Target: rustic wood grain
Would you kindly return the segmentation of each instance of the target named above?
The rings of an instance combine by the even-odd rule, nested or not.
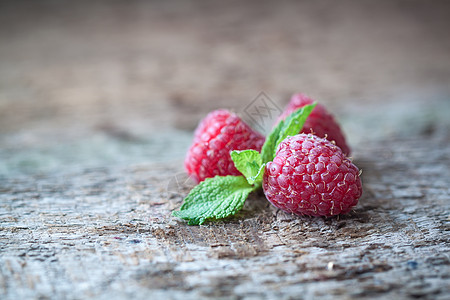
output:
[[[343,1],[336,7],[331,0],[274,5],[270,2],[240,4],[188,2],[55,2],[47,1],[19,3],[2,1],[0,12],[0,299],[343,299],[366,298],[400,299],[405,298],[448,299],[450,294],[450,69],[448,29],[450,17],[447,2],[405,1]],[[332,219],[291,216],[272,207],[260,192],[251,195],[242,211],[232,218],[195,227],[171,216],[192,185],[183,173],[182,160],[197,120],[211,109],[228,106],[246,118],[243,108],[262,90],[282,107],[292,92],[310,92],[334,112],[343,125],[353,149],[354,161],[362,170],[364,194],[352,213]]]
[[[87,169],[78,173],[59,173],[1,180],[1,288],[2,297],[106,298],[127,297],[145,298],[149,295],[194,298],[210,297],[243,298],[336,297],[382,296],[387,298],[418,297],[447,298],[449,291],[450,262],[449,257],[449,138],[447,134],[420,139],[413,138],[366,145],[356,163],[362,168],[365,193],[354,211],[348,215],[329,219],[292,216],[272,208],[262,195],[252,195],[242,212],[230,219],[201,226],[191,226],[170,216],[170,211],[180,205],[183,188],[176,194],[166,188],[169,177],[160,175],[163,168],[147,165],[125,168],[109,168]]]

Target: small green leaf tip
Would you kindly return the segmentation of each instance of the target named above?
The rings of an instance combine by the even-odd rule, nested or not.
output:
[[[317,103],[312,103],[314,104],[307,105],[295,111],[286,118],[283,126],[281,130],[275,147],[274,152],[276,152],[276,149],[281,142],[289,136],[293,136],[299,134],[306,120],[312,111],[315,107]]]
[[[263,164],[273,160],[275,156],[276,150],[278,146],[285,138],[289,136],[293,136],[299,134],[306,120],[316,105],[318,103],[312,103],[314,104],[306,105],[290,114],[285,120],[281,120],[267,137],[265,142],[262,148],[261,153]]]

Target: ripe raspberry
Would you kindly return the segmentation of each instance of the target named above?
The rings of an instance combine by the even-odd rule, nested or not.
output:
[[[264,137],[258,133],[254,131],[235,114],[225,110],[217,110],[208,114],[200,123],[195,131],[193,144],[188,151],[185,160],[185,167],[188,173],[197,181],[202,181],[206,178],[213,177],[217,175],[223,176],[230,175],[242,175],[235,167],[230,155],[231,150],[242,150],[251,149],[260,151],[264,141]]]
[[[263,189],[268,200],[275,206],[289,213],[302,214],[314,216],[330,216],[348,213],[352,207],[356,205],[362,193],[362,188],[358,169],[343,153],[340,148],[325,139],[309,134],[300,134],[286,139],[279,144],[274,161],[267,163],[263,180]]]
[[[351,150],[347,144],[344,136],[338,124],[334,119],[334,117],[320,104],[318,103],[305,122],[301,133],[312,133],[320,137],[326,138],[330,141],[334,140],[337,146],[339,146],[346,155],[350,155]],[[288,105],[282,115],[278,118],[277,123],[280,120],[285,118],[294,111],[308,104],[311,104],[315,101],[303,94],[299,93],[293,95]]]

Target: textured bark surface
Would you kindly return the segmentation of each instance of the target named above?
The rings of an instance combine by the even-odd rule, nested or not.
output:
[[[450,295],[450,117],[449,10],[445,1],[428,6],[425,1],[343,1],[339,7],[330,7],[332,2],[286,3],[275,8],[266,3],[239,5],[188,3],[163,4],[138,1],[127,4],[121,2],[69,3],[44,2],[19,4],[2,2],[0,12],[0,299],[126,299],[192,299],[211,298],[234,299],[291,299],[306,298],[343,299],[363,297],[448,299]],[[171,216],[191,187],[182,171],[182,160],[198,119],[214,107],[231,107],[245,118],[244,109],[262,89],[282,108],[291,92],[309,91],[337,115],[353,147],[354,163],[362,169],[364,194],[351,214],[329,219],[292,216],[273,208],[262,194],[252,194],[241,212],[228,219],[195,227]]]

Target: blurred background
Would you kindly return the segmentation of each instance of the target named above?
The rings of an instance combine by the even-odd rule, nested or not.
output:
[[[0,176],[17,176],[57,170],[144,163],[169,163],[180,166],[196,125],[208,111],[221,107],[230,108],[245,118],[244,109],[262,92],[282,108],[293,93],[304,92],[327,106],[341,123],[354,150],[354,155],[358,157],[358,145],[369,140],[384,141],[395,138],[450,131],[450,1],[278,1],[143,1],[0,1]]]

